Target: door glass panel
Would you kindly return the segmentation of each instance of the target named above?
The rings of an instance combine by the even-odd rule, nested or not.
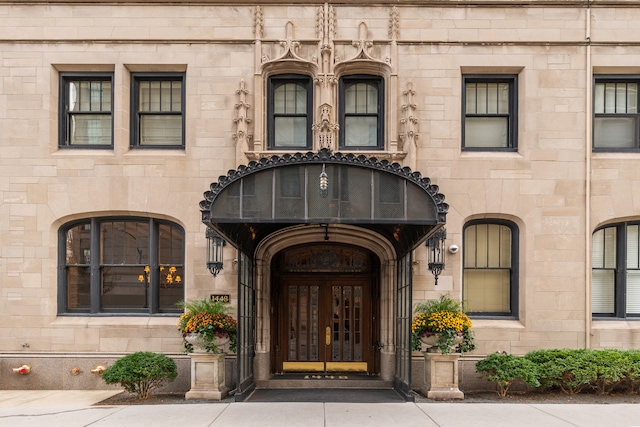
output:
[[[351,344],[352,336],[350,328],[351,328],[351,315],[353,306],[351,299],[351,287],[345,286],[343,289],[343,311],[342,328],[344,335],[342,343],[341,343],[343,347],[342,350],[343,355],[342,360],[345,361],[351,361]]]
[[[308,360],[307,354],[308,346],[308,326],[307,322],[308,316],[308,288],[302,285],[299,289],[300,294],[299,295],[299,360]]]
[[[340,347],[341,335],[340,327],[341,303],[341,286],[334,286],[332,289],[332,311],[333,315],[332,324],[332,360],[340,360]]]
[[[358,361],[362,360],[362,297],[362,286],[354,286],[353,311],[353,360]]]
[[[315,361],[319,360],[319,323],[318,319],[319,311],[319,286],[311,286],[310,307],[310,360]]]
[[[289,289],[289,325],[288,329],[289,351],[289,360],[297,360],[297,305],[297,286],[290,286]]]
[[[286,299],[288,307],[285,314],[286,332],[285,356],[282,367],[286,371],[367,371],[369,367],[367,350],[372,343],[368,320],[371,318],[369,292],[362,279],[322,279],[298,278],[286,285],[287,293]]]

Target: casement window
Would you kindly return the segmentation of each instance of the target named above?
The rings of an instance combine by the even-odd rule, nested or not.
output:
[[[517,317],[518,309],[518,230],[516,225],[510,222],[500,220],[484,221],[473,221],[466,225],[464,231],[463,258],[463,300],[467,311],[471,314],[479,316],[504,316]]]
[[[612,317],[617,318],[640,317],[640,223],[620,223],[600,228],[594,232],[592,238],[592,312],[594,317]]]
[[[638,86],[640,82],[640,77],[634,79],[616,76],[603,76],[595,78],[593,101],[594,116],[593,121],[593,151],[636,151],[640,149],[639,143],[640,137],[639,128],[640,124],[638,108]]]
[[[61,73],[60,78],[59,113],[59,148],[113,148],[113,76],[109,73]]]
[[[384,82],[381,77],[373,76],[348,76],[340,79],[339,89],[340,133],[340,148],[351,150],[379,150],[384,149]]]
[[[268,118],[267,122],[268,130],[268,148],[276,150],[297,149],[310,149],[312,145],[311,127],[312,117],[312,104],[313,100],[310,77],[298,75],[280,75],[269,78],[268,91]]]
[[[517,79],[516,75],[500,76],[478,75],[465,75],[463,79],[463,106],[462,146],[463,150],[472,151],[517,151]]]
[[[134,314],[176,313],[181,311],[175,304],[184,299],[184,231],[179,225],[170,222],[146,218],[129,217],[125,218],[93,218],[66,224],[60,229],[59,238],[58,309],[58,313],[97,314],[109,313]]]
[[[155,73],[151,74],[136,73],[132,75],[131,118],[131,146],[137,148],[173,148],[180,149],[185,147],[185,76],[181,73]]]

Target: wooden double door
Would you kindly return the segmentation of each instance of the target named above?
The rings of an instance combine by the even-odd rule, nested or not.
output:
[[[277,301],[277,322],[274,339],[276,346],[275,372],[366,372],[372,374],[377,373],[377,341],[374,336],[378,334],[376,309],[372,295],[375,285],[372,286],[372,276],[367,274],[351,276],[321,275],[320,276],[296,274],[281,276]]]

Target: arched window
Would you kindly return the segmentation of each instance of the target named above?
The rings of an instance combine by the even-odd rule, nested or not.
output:
[[[71,222],[61,227],[59,234],[58,312],[94,314],[105,313],[146,313],[181,312],[176,306],[177,302],[184,299],[184,230],[176,224],[155,219],[131,217],[123,218],[102,217]]]
[[[268,145],[269,149],[311,148],[312,97],[311,80],[308,76],[294,75],[279,75],[269,78],[268,105],[268,117],[267,121],[268,133]]]
[[[379,150],[384,148],[384,87],[382,78],[375,76],[348,76],[340,79],[340,149],[346,149]]]
[[[517,317],[518,285],[518,230],[516,225],[508,221],[496,220],[481,220],[471,222],[466,225],[464,231],[463,258],[464,265],[463,276],[463,301],[468,312],[475,315],[494,316],[506,316]]]
[[[640,223],[626,222],[607,226],[596,230],[592,237],[592,312],[594,317],[615,317],[619,318],[640,317]]]

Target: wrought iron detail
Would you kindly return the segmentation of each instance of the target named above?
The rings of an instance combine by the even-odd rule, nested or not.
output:
[[[437,222],[445,223],[449,205],[444,202],[445,196],[439,192],[439,186],[432,184],[428,177],[422,177],[421,172],[413,171],[409,167],[385,160],[380,161],[375,157],[368,157],[364,155],[356,155],[352,153],[344,154],[340,152],[333,152],[323,149],[318,152],[311,152],[280,155],[274,155],[270,157],[264,157],[257,161],[252,161],[245,165],[241,165],[235,170],[230,170],[226,176],[220,176],[217,182],[211,183],[209,191],[204,192],[204,199],[200,203],[203,222],[209,221],[211,208],[218,195],[228,186],[242,178],[258,171],[290,165],[319,163],[344,165],[379,170],[401,177],[417,185],[433,202],[436,207]]]
[[[329,246],[323,245],[314,245],[301,248],[300,247],[284,252],[282,258],[282,271],[287,273],[298,272],[314,272],[367,273],[371,271],[371,260],[370,255],[367,251],[352,247]]]

